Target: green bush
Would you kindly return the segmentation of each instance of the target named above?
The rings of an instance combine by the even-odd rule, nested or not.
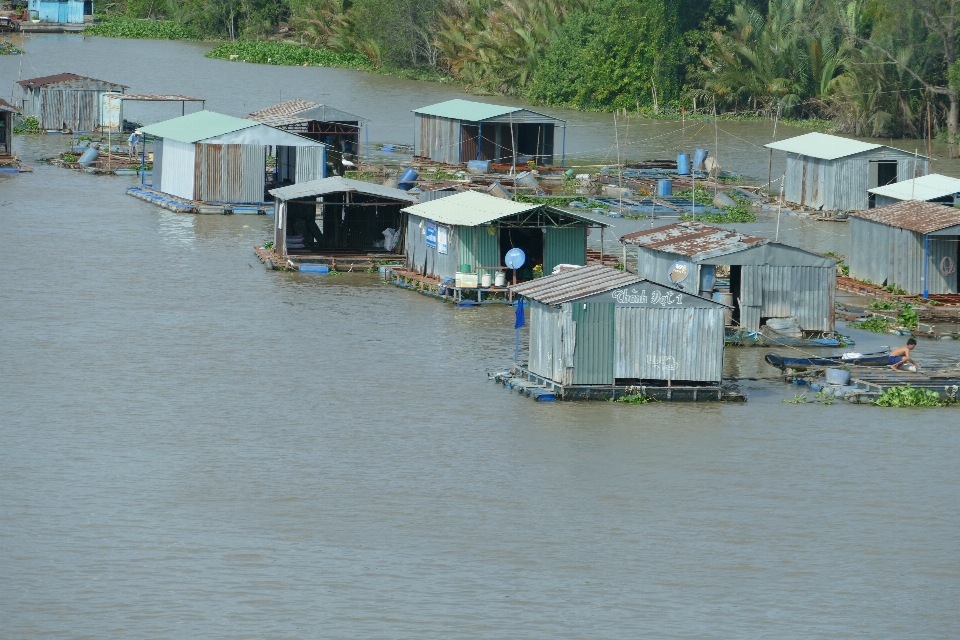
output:
[[[110,17],[99,23],[88,27],[83,31],[87,35],[94,35],[118,38],[171,40],[198,40],[202,38],[202,34],[195,28],[167,20],[141,20],[122,17]]]
[[[941,399],[938,393],[925,389],[914,388],[909,385],[901,387],[892,387],[880,394],[874,404],[883,407],[927,407],[944,406],[950,403]]]
[[[886,333],[891,327],[891,323],[888,319],[878,316],[873,316],[855,325],[856,328],[877,333]]]
[[[64,162],[71,163],[76,162],[77,158],[75,155],[71,154],[65,154],[62,158]]]
[[[360,54],[334,52],[324,49],[316,49],[306,46],[276,42],[230,42],[220,44],[205,55],[212,58],[254,63],[291,66],[311,66],[361,68],[371,67],[370,59]]]
[[[14,126],[13,132],[18,134],[29,133],[40,133],[39,121],[34,117],[30,116],[23,119],[22,122]]]
[[[640,393],[626,395],[619,398],[613,399],[611,401],[625,404],[640,405],[647,404],[651,402],[658,402],[658,401],[645,395]]]

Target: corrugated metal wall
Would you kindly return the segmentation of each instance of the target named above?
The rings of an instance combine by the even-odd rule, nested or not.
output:
[[[265,147],[260,145],[198,144],[195,168],[195,199],[206,202],[235,203],[250,203],[263,201],[265,189]]]
[[[425,191],[420,193],[419,198],[419,203],[423,203],[458,194],[458,192],[454,190],[435,190],[433,191]]]
[[[437,117],[415,114],[415,155],[429,158],[434,161],[451,164],[460,164],[460,121]]]
[[[579,303],[575,301],[571,305],[572,317],[576,333],[576,344],[573,354],[573,384],[614,384],[614,338],[615,332],[614,313],[615,303]]]
[[[586,227],[569,227],[559,228],[547,227],[544,242],[544,253],[543,270],[544,274],[550,274],[558,264],[565,264],[586,265]]]
[[[100,95],[104,92],[92,90],[40,88],[25,91],[24,115],[37,117],[41,129],[59,130],[65,127],[75,132],[91,132],[99,126]],[[29,104],[30,113],[26,113]],[[31,94],[28,99],[27,92]]]
[[[641,379],[719,382],[722,377],[724,322],[723,308],[686,308],[668,309],[644,307],[618,307],[615,312],[615,377],[623,379]]]
[[[627,246],[627,257],[628,263],[632,264],[634,257],[638,258],[638,264],[637,275],[647,278],[653,281],[673,286],[668,277],[669,268],[677,261],[691,261],[687,257],[640,247]],[[699,280],[693,274],[680,284],[679,288],[688,293],[698,294]]]
[[[477,227],[467,227],[461,226],[457,228],[459,265],[468,264],[471,271],[480,275],[487,273],[493,274],[500,267],[501,261],[499,255],[499,229],[491,224]]]
[[[834,324],[835,268],[759,265],[741,267],[741,309],[740,326],[749,331],[759,331],[761,318],[795,317],[803,330],[811,331],[833,331]]]
[[[529,322],[530,329],[528,366],[532,372],[558,382],[562,382],[564,371],[562,333],[562,314],[561,309],[530,301]]]
[[[151,178],[151,187],[160,191],[160,186],[162,182],[163,154],[163,139],[158,139],[154,141],[154,146],[153,166]]]
[[[305,146],[296,148],[296,169],[295,182],[298,183],[319,179],[326,177],[326,148],[321,146]]]
[[[458,243],[459,245],[458,231],[461,227],[449,227],[448,244],[448,254],[440,254],[436,248],[426,246],[426,219],[410,213],[408,220],[406,239],[407,268],[412,271],[432,277],[445,278],[453,278],[459,269]]]
[[[83,20],[84,12],[84,2],[82,1],[72,1],[68,2],[68,17],[67,22],[74,24],[81,24],[85,21]]]
[[[163,139],[162,166],[161,172],[162,182],[155,181],[155,188],[166,193],[190,200],[194,200],[196,145],[167,138]]]
[[[923,294],[923,284],[925,242],[922,234],[881,224],[873,221],[851,217],[850,222],[851,247],[849,260],[851,277],[879,284],[894,284],[912,294]],[[944,257],[950,257],[956,266],[958,258],[958,236],[930,236],[927,268],[928,292],[932,294],[957,293],[957,270],[946,277],[940,273],[939,266]]]

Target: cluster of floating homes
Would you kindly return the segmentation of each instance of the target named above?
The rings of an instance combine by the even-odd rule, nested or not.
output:
[[[529,354],[513,383],[533,385],[541,396],[610,397],[638,390],[648,394],[660,389],[676,398],[719,399],[725,337],[734,331],[770,335],[777,339],[832,338],[837,280],[835,259],[768,239],[688,220],[620,236],[615,246],[604,236],[610,224],[579,210],[520,200],[498,182],[480,185],[467,179],[417,188],[414,178],[380,184],[343,176],[360,162],[365,119],[323,104],[292,100],[239,118],[202,110],[138,129],[152,141],[152,182],[130,190],[130,194],[179,211],[234,210],[245,206],[274,216],[273,241],[256,250],[267,265],[310,271],[373,266],[395,283],[467,304],[522,298],[530,304]],[[925,296],[958,295],[956,271],[960,236],[960,180],[929,174],[929,159],[910,152],[811,132],[766,146],[786,153],[783,200],[811,209],[845,211],[851,219],[850,276]],[[454,100],[415,110],[414,155],[419,161],[504,172],[499,180],[511,185],[515,168],[529,160],[546,173],[564,161],[564,121],[525,109]],[[0,149],[9,152],[11,111],[37,117],[42,128],[71,130],[122,129],[125,86],[67,74],[20,82],[23,100],[15,107],[0,102]],[[519,249],[522,261],[509,264],[507,256]],[[593,233],[600,250],[587,248]]]

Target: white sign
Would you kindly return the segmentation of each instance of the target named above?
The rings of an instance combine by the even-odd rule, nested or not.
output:
[[[437,249],[439,254],[448,254],[448,227],[441,225],[437,225]]]
[[[617,303],[624,304],[639,304],[655,306],[682,306],[683,294],[670,291],[661,291],[655,288],[648,297],[645,289],[638,290],[634,288],[629,291],[625,289],[617,290],[612,292],[612,297]]]
[[[674,371],[678,369],[679,364],[673,356],[666,356],[646,355],[646,363],[655,369],[659,369],[665,371]]]

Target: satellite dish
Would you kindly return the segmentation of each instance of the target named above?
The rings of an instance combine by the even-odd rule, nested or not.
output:
[[[683,261],[677,261],[672,265],[668,271],[668,278],[673,284],[678,285],[688,278],[692,270],[690,263]]]
[[[514,270],[522,267],[525,262],[525,254],[520,248],[513,248],[508,251],[505,256],[504,261],[507,267]]]

